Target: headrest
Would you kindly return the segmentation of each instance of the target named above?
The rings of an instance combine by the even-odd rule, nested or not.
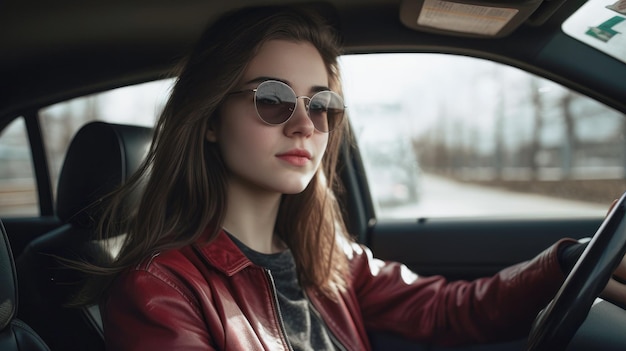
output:
[[[15,267],[7,235],[1,220],[0,223],[0,279],[0,331],[5,329],[15,316],[17,307],[17,284],[16,280]]]
[[[101,122],[92,122],[82,127],[74,137],[67,152],[59,178],[57,192],[57,214],[62,221],[86,226],[92,223],[86,223],[84,213],[90,218],[94,209],[90,206],[125,182],[138,168],[145,156],[151,142],[152,134],[152,128],[113,124]]]

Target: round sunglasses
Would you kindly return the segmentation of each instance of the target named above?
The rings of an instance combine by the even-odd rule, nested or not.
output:
[[[237,94],[247,92],[254,92],[254,101],[257,114],[262,121],[269,125],[279,125],[288,121],[293,115],[297,105],[297,101],[301,98],[305,100],[305,109],[316,130],[323,132],[330,132],[340,124],[343,118],[345,109],[343,100],[337,93],[330,91],[322,91],[318,92],[311,97],[305,96],[297,96],[293,89],[288,85],[282,82],[273,80],[267,80],[259,84],[256,89],[249,89],[232,92],[227,95]]]

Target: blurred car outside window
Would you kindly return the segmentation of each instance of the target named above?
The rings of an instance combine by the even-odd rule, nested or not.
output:
[[[441,54],[366,54],[341,57],[342,77],[349,116],[365,165],[368,181],[379,219],[438,217],[595,217],[604,215],[612,201],[626,191],[626,116],[591,99],[555,83],[510,66],[470,57]]]

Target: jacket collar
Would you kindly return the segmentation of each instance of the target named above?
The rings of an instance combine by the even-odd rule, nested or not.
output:
[[[245,268],[254,265],[243,253],[239,248],[222,229],[212,241],[209,237],[211,231],[207,228],[200,241],[196,242],[193,246],[199,253],[209,264],[225,274],[231,276],[239,272]]]

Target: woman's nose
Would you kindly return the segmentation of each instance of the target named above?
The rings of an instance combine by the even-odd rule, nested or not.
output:
[[[298,101],[293,115],[285,125],[285,133],[289,135],[294,134],[310,135],[315,131],[314,125],[308,114],[308,111],[310,99],[306,96],[301,96],[303,97],[298,97]]]

